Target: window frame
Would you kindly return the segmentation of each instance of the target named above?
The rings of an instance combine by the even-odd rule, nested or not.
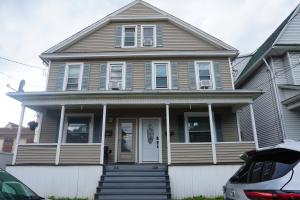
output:
[[[157,47],[156,36],[157,34],[156,25],[152,24],[145,24],[141,25],[141,36],[140,41],[141,43],[141,47],[147,47],[145,48],[149,47],[149,48],[153,47]],[[144,46],[143,42],[144,38],[144,27],[152,27],[153,29],[153,45],[151,46]]]
[[[199,90],[216,90],[215,77],[214,67],[213,62],[212,60],[197,60],[195,61],[194,62],[194,66],[196,82],[196,89]],[[199,85],[200,80],[199,76],[198,63],[209,63],[210,65],[210,75],[212,84],[212,88],[208,89],[201,89]]]
[[[69,76],[69,66],[72,65],[80,65],[80,71],[78,81],[78,87],[77,89],[78,91],[82,89],[82,81],[83,77],[84,63],[80,62],[75,62],[73,63],[66,63],[65,68],[64,76],[63,91],[74,91],[72,90],[67,90],[67,84]]]
[[[125,90],[126,85],[125,87],[126,73],[126,62],[121,61],[118,61],[114,62],[107,62],[107,67],[106,82],[106,90],[112,90],[109,87],[110,78],[111,70],[111,65],[116,64],[121,64],[122,66],[122,86],[121,90]]]
[[[185,138],[185,143],[191,143],[195,144],[199,143],[204,144],[211,144],[211,142],[190,142],[189,132],[188,125],[188,121],[189,117],[208,117],[209,120],[209,113],[207,112],[184,112],[184,122]],[[210,128],[210,137],[211,135],[211,126]],[[209,125],[210,127],[210,124]]]
[[[168,90],[172,89],[171,71],[171,66],[169,65],[171,65],[170,61],[152,61],[152,89],[155,90]],[[167,88],[157,88],[156,83],[156,64],[167,64]]]
[[[137,46],[137,25],[122,25],[122,32],[121,43],[121,47],[124,48],[136,48]],[[135,41],[134,39],[135,45],[133,46],[125,46],[125,28],[135,28]]]
[[[92,113],[67,113],[69,114],[65,114],[64,127],[62,142],[62,144],[94,144],[93,141],[94,123],[94,114]],[[67,134],[68,122],[68,118],[70,117],[90,117],[89,128],[88,143],[67,143],[66,138],[67,140]]]

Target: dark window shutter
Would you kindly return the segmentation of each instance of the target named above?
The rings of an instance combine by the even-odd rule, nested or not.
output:
[[[222,121],[222,117],[219,115],[215,115],[215,120],[216,134],[217,142],[223,142],[224,138],[223,140],[223,134]]]
[[[93,139],[93,143],[100,143],[101,141],[101,137],[102,121],[102,116],[100,115],[95,115],[94,120],[94,124]]]
[[[221,64],[217,62],[214,62],[214,69],[215,81],[216,89],[218,90],[223,88],[221,73]]]
[[[107,74],[107,64],[105,63],[101,64],[100,65],[100,75],[99,79],[100,77],[99,86],[99,90],[106,90],[106,86]]]
[[[58,69],[57,79],[55,80],[57,80],[56,85],[56,90],[61,91],[63,90],[64,79],[65,73],[65,65],[61,65],[63,66],[59,66]]]
[[[163,32],[162,27],[161,25],[157,25],[156,28],[156,46],[159,47],[163,47]]]
[[[195,69],[194,63],[193,62],[189,62],[188,65],[188,71],[189,85],[189,89],[192,90],[196,90]]]
[[[178,124],[177,131],[178,136],[177,139],[178,137],[178,142],[185,142],[185,132],[184,121],[184,117],[183,115],[179,115],[178,117],[177,115],[177,126]]]
[[[84,90],[89,90],[89,84],[90,68],[90,64],[84,64],[83,74],[82,81],[82,85],[81,89]]]
[[[145,90],[151,90],[152,88],[152,66],[151,62],[147,62],[146,64],[145,62]]]
[[[115,32],[115,47],[117,48],[121,48],[122,36],[122,26],[117,26]]]
[[[171,65],[171,75],[172,85],[172,89],[178,90],[179,88],[179,84],[178,69],[178,64],[174,62],[172,62]]]
[[[126,65],[126,69],[125,82],[125,86],[126,90],[132,90],[133,79],[132,74],[133,76],[132,71],[132,65],[131,63],[127,63]]]

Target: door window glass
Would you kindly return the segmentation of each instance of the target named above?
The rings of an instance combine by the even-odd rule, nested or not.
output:
[[[133,124],[131,123],[120,123],[121,142],[121,152],[132,152],[132,147],[133,131]]]

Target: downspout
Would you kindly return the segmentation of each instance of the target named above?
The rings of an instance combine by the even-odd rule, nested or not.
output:
[[[271,74],[271,78],[274,92],[276,100],[276,105],[277,111],[279,115],[279,119],[281,127],[283,139],[283,142],[286,138],[287,139],[284,126],[283,119],[282,120],[283,116],[282,111],[280,108],[279,94],[278,88],[276,84],[276,77],[275,73],[269,64],[266,60],[264,56],[263,59],[263,60]]]

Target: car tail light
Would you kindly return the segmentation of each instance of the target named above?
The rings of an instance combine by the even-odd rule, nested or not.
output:
[[[300,193],[289,192],[279,191],[244,191],[247,197],[252,200],[300,200]]]

